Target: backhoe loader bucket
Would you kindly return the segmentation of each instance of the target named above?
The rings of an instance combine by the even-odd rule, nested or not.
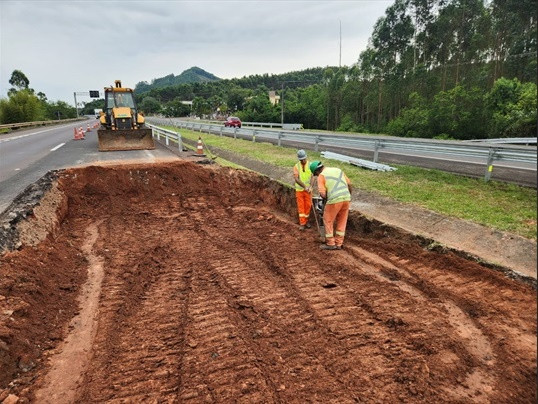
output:
[[[151,129],[119,130],[100,129],[98,132],[99,151],[139,150],[146,150],[155,149],[155,146]]]

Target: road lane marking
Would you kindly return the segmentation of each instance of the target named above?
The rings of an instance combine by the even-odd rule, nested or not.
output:
[[[54,151],[58,149],[64,145],[66,144],[64,143],[62,143],[60,144],[55,147],[51,149],[50,150],[50,151]]]
[[[69,125],[65,125],[57,126],[52,128],[39,131],[26,134],[13,137],[5,139],[0,139],[0,143],[5,142],[12,141],[10,140],[15,140],[26,137],[31,136],[42,133],[47,132],[60,128],[64,128],[70,125],[68,124]]]

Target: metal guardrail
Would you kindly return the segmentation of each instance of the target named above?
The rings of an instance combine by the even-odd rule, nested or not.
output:
[[[180,153],[183,149],[183,144],[181,134],[178,132],[167,130],[151,124],[147,124],[148,128],[152,129],[154,139],[156,137],[159,142],[162,136],[165,140],[165,144],[168,146],[170,143],[170,141],[177,142]]]
[[[257,127],[279,128],[281,128],[285,130],[298,130],[303,129],[303,125],[301,124],[289,123],[275,123],[255,122],[242,122],[242,125]]]
[[[372,170],[381,171],[395,171],[396,168],[384,164],[372,162],[366,160],[355,158],[340,154],[327,151],[323,151],[325,152],[321,152],[322,157],[339,161],[343,162],[357,166],[367,168]]]
[[[526,138],[507,138],[485,139],[481,139],[469,140],[468,142],[486,143],[493,144],[521,144],[526,145],[537,144],[537,137],[530,137]]]
[[[37,126],[50,125],[54,124],[74,122],[77,121],[84,120],[87,118],[70,118],[72,119],[55,120],[41,121],[27,122],[8,124],[4,124],[0,125],[0,129],[14,129],[24,127]]]
[[[524,163],[536,165],[537,161],[537,148],[527,148],[523,146],[512,146],[502,145],[492,146],[487,144],[437,140],[425,140],[397,138],[385,136],[374,136],[346,135],[338,133],[325,133],[303,132],[257,128],[229,128],[222,125],[207,123],[150,117],[146,119],[161,125],[174,126],[194,131],[210,133],[221,136],[239,137],[252,140],[261,139],[274,143],[281,147],[283,142],[292,142],[310,146],[317,152],[323,147],[332,147],[340,151],[344,149],[373,151],[373,162],[377,164],[380,151],[386,152],[409,153],[419,157],[429,157],[426,155],[433,155],[441,159],[443,155],[453,157],[464,157],[482,161],[486,164],[485,181],[490,179],[494,161]]]

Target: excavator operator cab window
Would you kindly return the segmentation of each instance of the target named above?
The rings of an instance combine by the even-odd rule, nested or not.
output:
[[[107,93],[106,96],[106,109],[108,110],[112,110],[110,109],[114,108],[114,98],[111,93]]]
[[[132,93],[124,92],[126,93],[116,92],[114,94],[114,98],[115,106],[118,107],[125,107],[134,108],[134,102]]]

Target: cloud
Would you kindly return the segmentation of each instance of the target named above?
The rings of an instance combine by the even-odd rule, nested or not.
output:
[[[148,81],[172,73],[176,75],[193,66],[197,66],[222,78],[244,77],[252,74],[276,74],[339,63],[340,43],[339,32],[341,23],[342,35],[342,65],[350,65],[356,62],[361,51],[365,49],[375,21],[383,15],[392,0],[352,1],[78,1],[8,1],[0,2],[0,96],[5,96],[10,86],[8,82],[12,71],[16,69],[22,70],[29,78],[31,87],[46,94],[50,100],[62,100],[73,103],[73,92],[101,89],[119,78],[126,85],[134,87],[139,81]]]

